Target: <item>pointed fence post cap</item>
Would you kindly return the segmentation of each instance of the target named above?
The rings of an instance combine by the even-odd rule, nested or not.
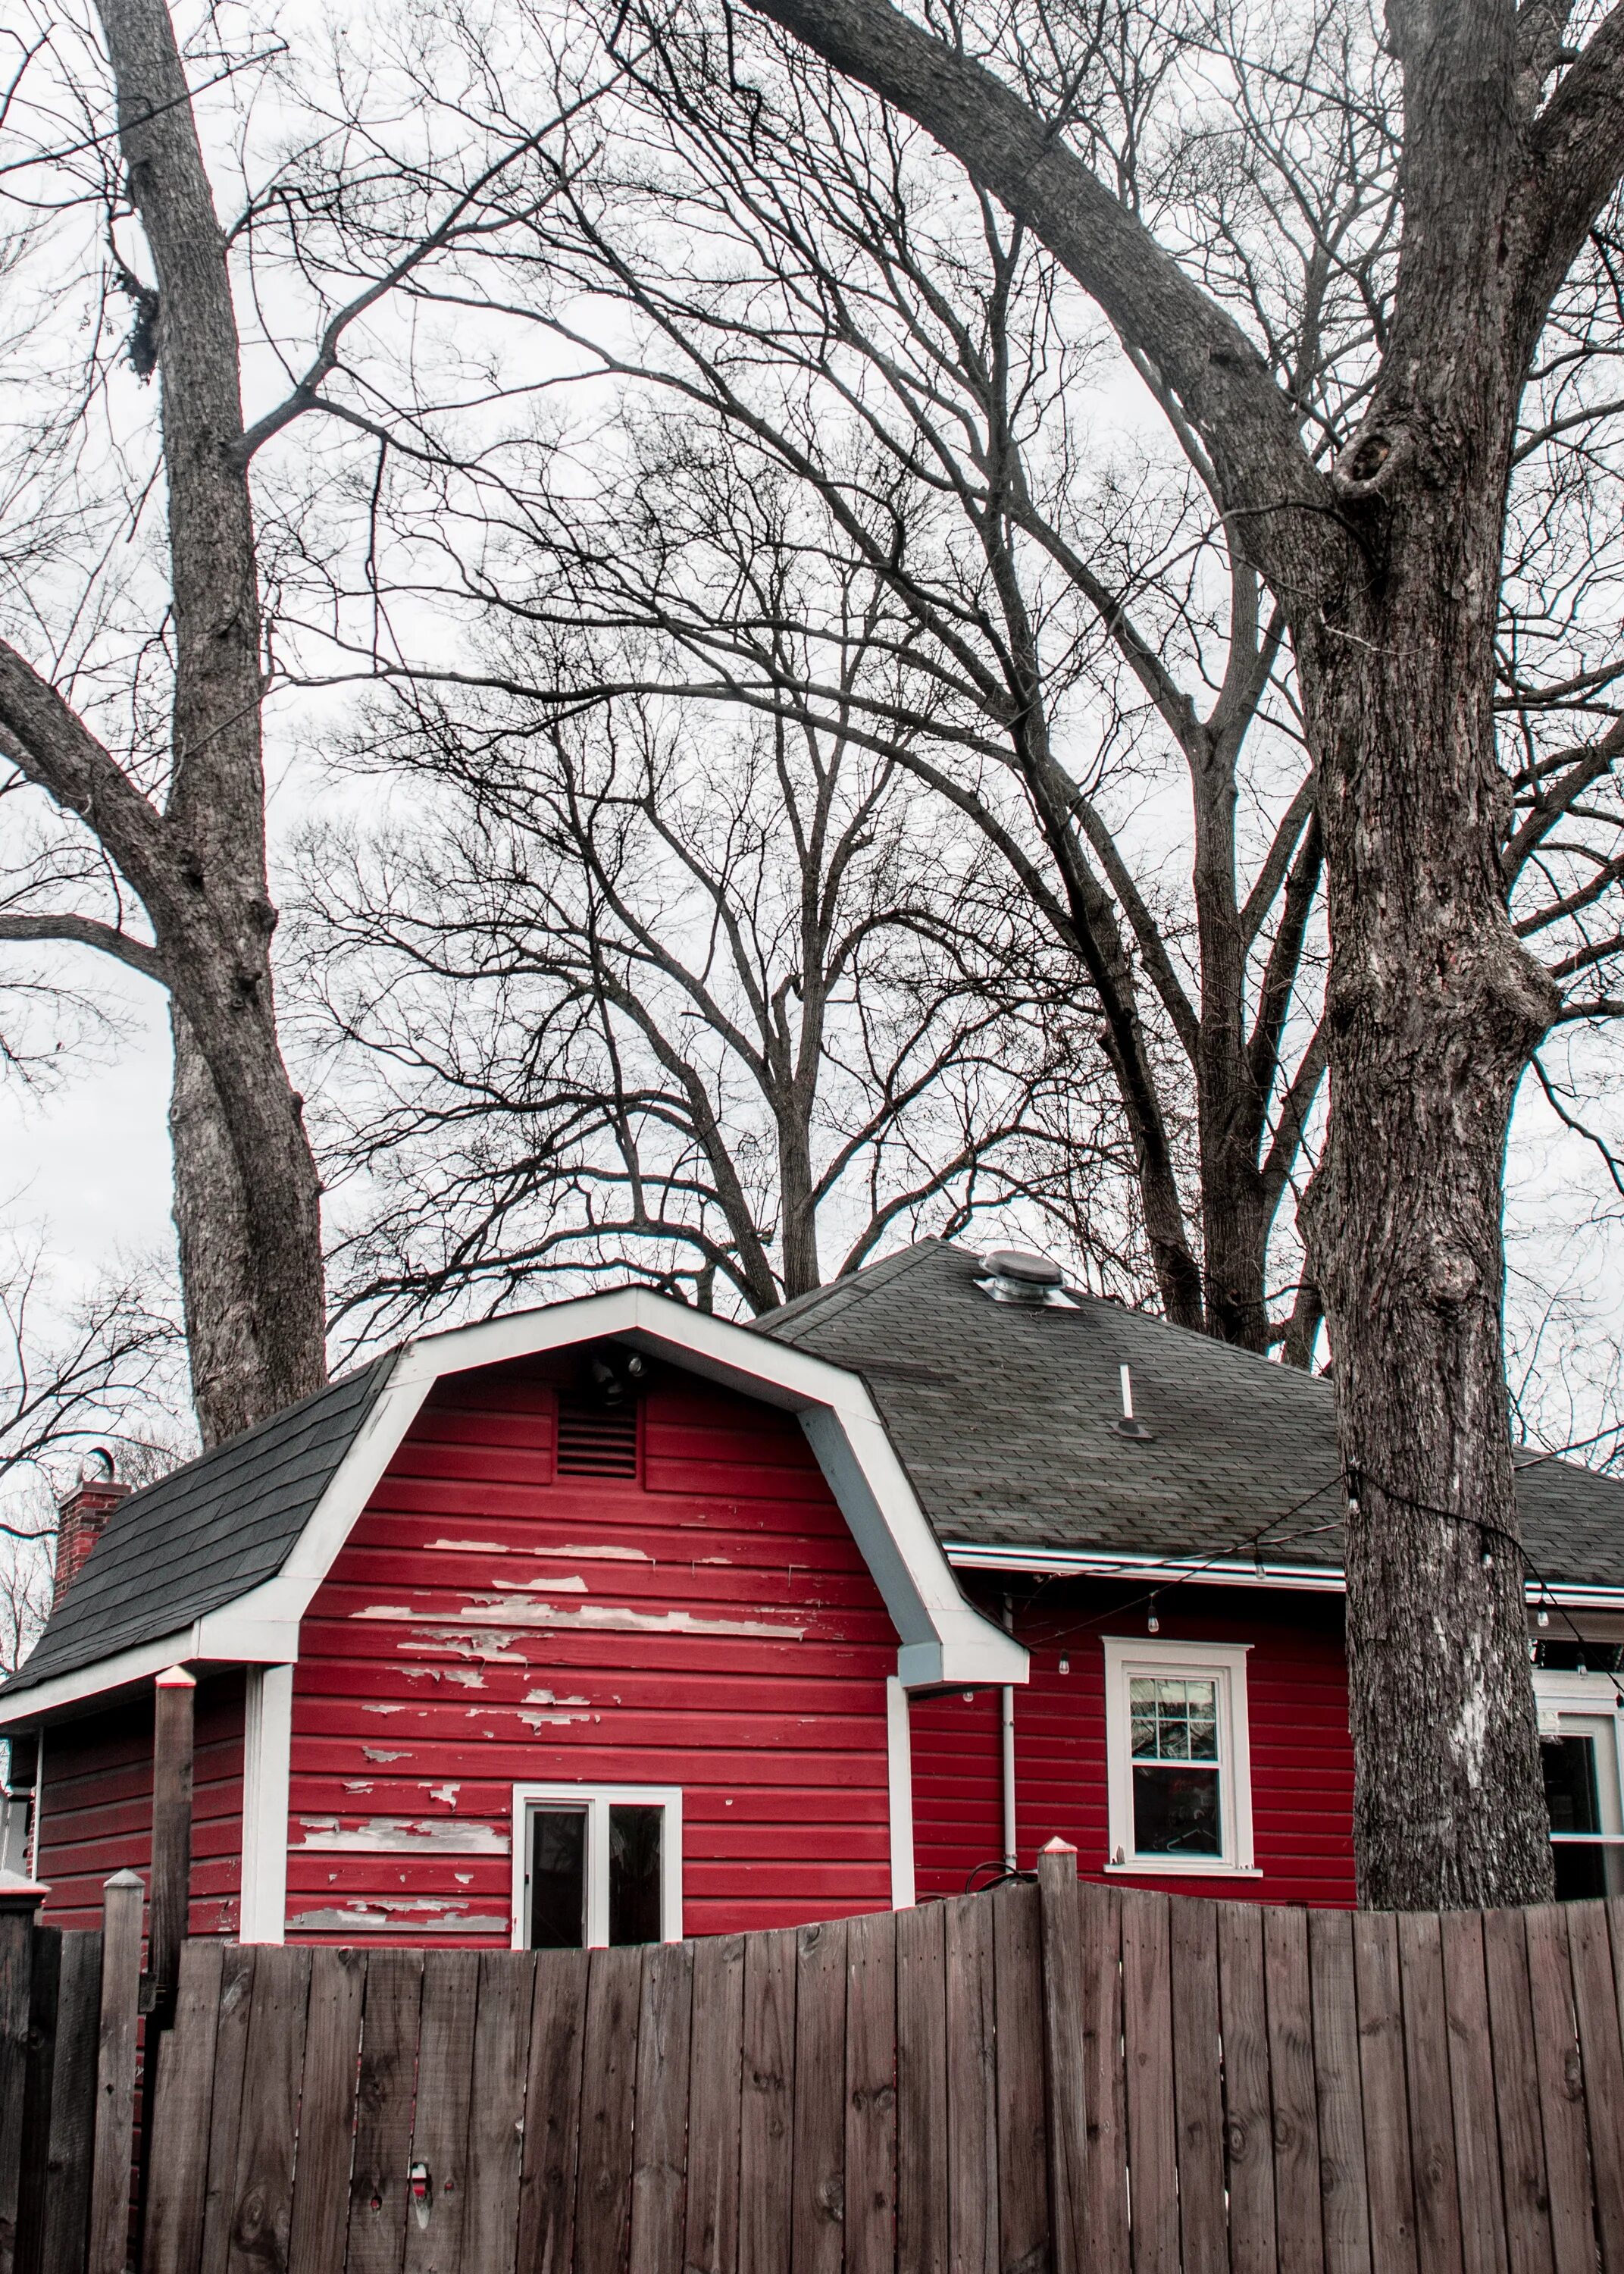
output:
[[[104,1890],[110,1889],[144,1888],[145,1884],[139,1874],[126,1866],[110,1876],[103,1882]]]
[[[28,1879],[26,1875],[7,1870],[0,1870],[0,1916],[22,1915],[32,1917],[50,1891],[49,1886]]]
[[[159,1673],[154,1679],[155,1688],[196,1689],[196,1678],[183,1666],[176,1664]]]
[[[1056,1835],[1046,1842],[1040,1853],[1048,1856],[1075,1856],[1078,1852],[1074,1844],[1067,1841]]]

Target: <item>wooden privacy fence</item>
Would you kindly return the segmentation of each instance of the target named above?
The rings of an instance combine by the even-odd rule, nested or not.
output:
[[[64,1931],[34,1923],[42,1889],[15,1880],[0,1892],[0,2274],[84,2274],[89,2262],[123,2269],[129,2239],[140,1984],[142,1886],[134,1873],[120,1872],[106,1884],[102,1929]]]
[[[1072,1856],[1045,1856],[1041,1882],[896,1914],[677,1946],[542,1954],[189,1946],[159,2075],[143,2274],[1624,2274],[1624,1902],[1491,1914],[1352,1915],[1189,1900],[1077,1884]]]

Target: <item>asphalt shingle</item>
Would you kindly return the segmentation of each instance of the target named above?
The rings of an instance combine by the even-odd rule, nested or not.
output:
[[[784,1307],[761,1322],[760,1330],[863,1374],[935,1529],[946,1543],[1184,1557],[1248,1554],[1258,1534],[1268,1561],[1340,1567],[1343,1555],[1338,1458],[1330,1383],[1115,1304],[1079,1295],[1074,1307],[1000,1305],[981,1289],[979,1259],[951,1245],[928,1240]],[[1518,1478],[1522,1528],[1531,1566],[1553,1581],[1624,1586],[1624,1482],[1570,1463],[1541,1458]],[[1138,1442],[1119,1435],[1121,1365],[1130,1366],[1136,1416],[1154,1434]]]

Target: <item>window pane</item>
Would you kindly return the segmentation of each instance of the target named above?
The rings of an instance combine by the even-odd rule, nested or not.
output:
[[[1601,1897],[1608,1893],[1608,1850],[1602,1847],[1577,1843],[1570,1845],[1558,1841],[1553,1847],[1556,1900],[1564,1902]]]
[[[530,1873],[530,1947],[539,1949],[583,1947],[585,1939],[585,1894],[586,1814],[583,1810],[539,1809],[532,1813]]]
[[[609,1941],[612,1946],[655,1942],[661,1939],[661,1877],[664,1811],[660,1806],[618,1805],[609,1809]]]
[[[1135,1764],[1133,1770],[1134,1846],[1138,1855],[1219,1856],[1222,1853],[1222,1826],[1218,1770],[1194,1766],[1168,1768]]]
[[[1600,1829],[1594,1740],[1586,1735],[1542,1738],[1540,1751],[1551,1828],[1553,1833],[1595,1833]]]
[[[1135,1713],[1147,1710],[1154,1705],[1156,1686],[1152,1679],[1131,1676],[1129,1687],[1131,1706]]]
[[[1157,1748],[1157,1725],[1154,1714],[1140,1715],[1136,1713],[1132,1720],[1132,1751],[1135,1756],[1142,1755],[1154,1758]]]
[[[1218,1757],[1216,1724],[1214,1720],[1192,1718],[1190,1724],[1190,1752],[1192,1759],[1216,1761]]]

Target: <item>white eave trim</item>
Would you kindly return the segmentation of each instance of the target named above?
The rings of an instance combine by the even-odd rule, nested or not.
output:
[[[0,1701],[0,1728],[30,1722],[64,1706],[146,1679],[168,1665],[190,1659],[282,1665],[297,1660],[299,1623],[431,1390],[443,1376],[608,1337],[672,1359],[688,1370],[796,1413],[898,1631],[898,1675],[906,1688],[1026,1683],[1027,1652],[965,1599],[861,1376],[796,1348],[643,1289],[625,1289],[427,1337],[405,1345],[279,1574],[174,1636]]]
[[[1340,1566],[1298,1564],[1235,1558],[1155,1557],[1097,1550],[1017,1547],[949,1540],[943,1552],[954,1569],[1002,1571],[1043,1577],[1080,1577],[1274,1589],[1302,1593],[1344,1593],[1345,1573]],[[1544,1583],[1530,1579],[1525,1584],[1525,1596],[1530,1606],[1543,1602],[1566,1608],[1624,1609],[1624,1586],[1593,1583]]]
[[[237,1620],[232,1606],[207,1615],[176,1633],[49,1679],[30,1689],[0,1698],[0,1728],[30,1725],[64,1708],[148,1682],[170,1666],[203,1664],[246,1665],[274,1663],[297,1654],[289,1650],[286,1629]]]

